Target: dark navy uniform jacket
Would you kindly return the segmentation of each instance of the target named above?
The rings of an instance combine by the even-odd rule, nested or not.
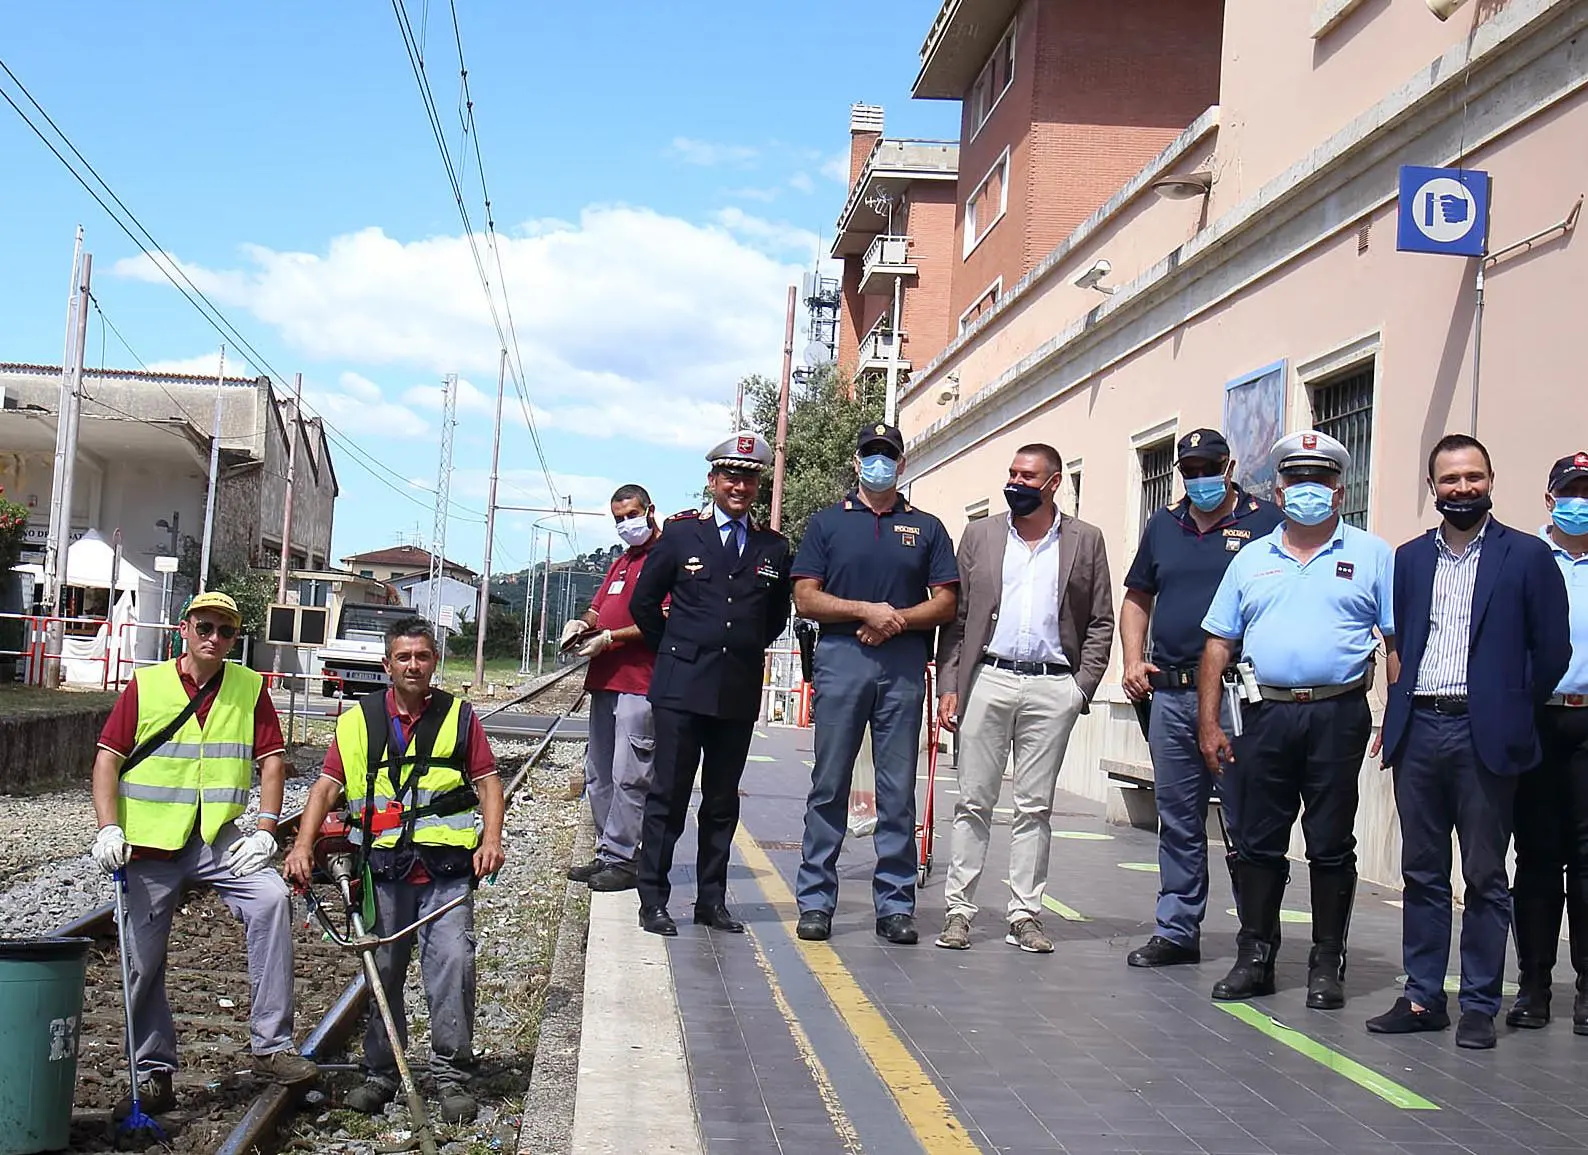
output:
[[[729,719],[752,721],[760,712],[765,650],[783,633],[791,613],[790,550],[788,541],[781,533],[751,525],[737,560],[729,564],[711,508],[703,512],[687,511],[669,518],[637,582],[629,605],[633,619],[657,657],[648,697],[654,706]],[[668,614],[662,614],[663,599],[671,596]]]

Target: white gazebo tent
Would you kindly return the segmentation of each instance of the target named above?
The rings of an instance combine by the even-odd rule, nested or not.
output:
[[[98,685],[107,675],[106,657],[113,631],[118,638],[123,676],[130,675],[133,660],[154,660],[159,652],[158,630],[130,627],[132,623],[158,623],[160,614],[161,583],[129,562],[124,554],[117,568],[114,548],[93,528],[68,547],[63,585],[91,590],[105,590],[110,625],[102,625],[93,636],[69,636],[63,640],[62,667],[65,680],[73,684]],[[36,565],[14,567],[42,580],[42,569]],[[109,653],[109,678],[116,677],[116,653]],[[110,590],[113,569],[115,573],[115,591]]]

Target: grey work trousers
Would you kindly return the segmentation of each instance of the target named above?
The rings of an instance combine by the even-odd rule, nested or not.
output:
[[[448,913],[376,951],[377,967],[404,1049],[409,1041],[403,990],[416,936],[420,955],[420,972],[430,1016],[431,1075],[440,1089],[462,1088],[473,1068],[472,1036],[476,993],[475,944],[471,898]],[[388,935],[461,896],[470,894],[471,880],[468,876],[438,877],[424,883],[378,880],[374,883],[378,934]],[[394,1055],[379,1009],[372,1007],[364,1039],[364,1066],[367,1079],[395,1090],[399,1084]]]
[[[155,1071],[174,1071],[178,1065],[177,1037],[166,989],[166,958],[173,916],[185,884],[211,887],[244,926],[251,1001],[250,1038],[252,1053],[261,1056],[292,1049],[294,971],[290,891],[282,878],[268,867],[239,879],[221,862],[227,849],[242,836],[231,822],[222,827],[213,845],[202,842],[197,824],[185,846],[170,859],[136,859],[127,866],[127,922],[133,1030],[140,1079]]]
[[[597,689],[590,693],[589,733],[585,763],[585,783],[597,837],[597,857],[607,863],[634,864],[640,839],[645,801],[654,774],[655,730],[651,704],[644,695]]]

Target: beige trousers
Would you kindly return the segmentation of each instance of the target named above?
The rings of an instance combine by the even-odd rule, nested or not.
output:
[[[1071,675],[1026,676],[979,664],[966,702],[961,704],[958,774],[960,792],[954,809],[951,863],[944,891],[948,913],[975,919],[974,894],[986,860],[994,807],[998,799],[1005,765],[1013,751],[1012,791],[1014,812],[1011,826],[1008,918],[1011,923],[1023,917],[1041,918],[1049,863],[1053,795],[1069,738],[1085,700]]]

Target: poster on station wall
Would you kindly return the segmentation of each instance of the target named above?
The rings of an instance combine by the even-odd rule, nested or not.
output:
[[[1283,434],[1287,368],[1287,361],[1280,361],[1228,382],[1226,386],[1223,420],[1223,430],[1235,462],[1235,480],[1254,496],[1272,500],[1276,479],[1269,460],[1272,446]]]

